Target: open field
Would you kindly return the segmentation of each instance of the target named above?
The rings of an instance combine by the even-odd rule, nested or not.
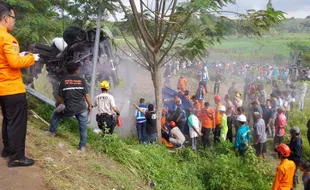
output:
[[[274,33],[261,37],[249,38],[245,37],[231,36],[228,37],[220,43],[216,43],[214,46],[209,49],[209,60],[226,61],[265,61],[270,63],[275,62],[279,63],[280,62],[288,63],[290,59],[290,50],[287,44],[294,41],[299,41],[310,40],[309,34],[278,34]],[[116,44],[123,49],[128,49],[125,40],[121,37],[117,37],[115,40]],[[129,37],[129,42],[135,44],[134,38]],[[181,43],[181,41],[178,42]]]

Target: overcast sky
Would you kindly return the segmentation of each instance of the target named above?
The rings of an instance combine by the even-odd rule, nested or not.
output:
[[[272,2],[273,6],[276,10],[280,10],[287,13],[287,17],[304,18],[310,15],[310,0],[273,0]],[[233,11],[242,12],[242,13],[249,9],[263,9],[265,8],[268,1],[269,0],[236,0],[236,5],[230,5],[224,10],[229,10]]]
[[[272,0],[273,7],[277,10],[280,10],[288,14],[285,16],[288,18],[292,17],[299,18],[304,18],[310,15],[310,0]],[[261,9],[265,9],[267,4],[268,0],[236,0],[236,5],[232,4],[229,4],[226,8],[225,6],[224,10],[237,12],[242,13],[246,12],[246,10],[250,9],[254,9],[258,10]],[[129,1],[127,0],[123,0],[124,4],[129,6]],[[122,18],[124,14],[117,14],[118,19]],[[229,14],[225,14],[225,16],[230,16]],[[140,0],[136,0],[137,3]],[[184,0],[180,0],[180,2],[182,1],[186,1]],[[151,0],[148,1],[152,2]]]

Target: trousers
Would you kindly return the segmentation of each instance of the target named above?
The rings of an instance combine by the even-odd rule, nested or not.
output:
[[[0,103],[3,117],[2,130],[2,140],[3,138],[4,151],[8,152],[10,156],[9,157],[10,161],[22,159],[25,155],[25,145],[27,126],[27,109],[28,107],[25,92],[20,94],[4,96],[0,96]]]

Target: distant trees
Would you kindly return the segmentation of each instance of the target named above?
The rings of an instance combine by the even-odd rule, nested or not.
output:
[[[305,66],[310,66],[310,41],[295,41],[287,44],[290,49],[292,54],[296,55],[300,52],[301,52],[302,58],[302,64]]]

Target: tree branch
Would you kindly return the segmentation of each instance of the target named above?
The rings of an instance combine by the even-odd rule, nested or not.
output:
[[[136,5],[134,1],[135,0],[129,0],[133,13],[135,22],[137,26],[137,28],[147,48],[148,49],[152,52],[154,51],[154,47],[151,45],[143,26],[142,27],[142,23],[141,23],[139,18],[140,18],[138,13]]]
[[[143,13],[144,12],[143,5],[144,4],[140,3],[141,15],[143,25],[141,25],[145,28],[144,29],[146,32],[150,40],[150,42],[152,45],[153,47],[155,43],[155,40],[153,36],[149,30],[148,29],[146,25],[145,19],[142,17],[144,16]],[[144,0],[140,0],[142,1]]]
[[[162,32],[162,27],[164,15],[165,9],[166,2],[165,4],[166,0],[165,2],[164,0],[162,8],[161,17],[159,24],[159,33],[157,37],[156,38],[156,42],[160,42],[160,40]]]

